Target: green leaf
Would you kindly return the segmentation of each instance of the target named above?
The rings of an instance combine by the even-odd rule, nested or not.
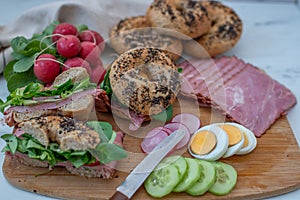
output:
[[[41,91],[43,87],[40,83],[36,83],[32,82],[28,84],[25,88],[22,95],[24,99],[25,98],[28,99],[34,97],[37,93]]]
[[[183,69],[182,68],[178,68],[178,73],[182,73],[183,71]]]
[[[109,74],[110,74],[110,70],[108,70],[105,75],[103,80],[100,84],[100,88],[106,91],[106,94],[109,96],[111,96],[113,91],[112,90],[110,83]]]
[[[39,143],[36,142],[32,140],[29,140],[26,147],[28,149],[32,148],[35,149],[41,150],[45,150],[45,147]]]
[[[15,60],[10,61],[6,66],[5,66],[3,74],[6,81],[8,81],[14,73],[13,70],[14,65],[17,61]]]
[[[92,121],[88,121],[86,124],[97,132],[98,132],[101,142],[102,144],[103,142],[105,143],[109,142],[110,137],[111,138],[113,130],[111,124],[106,122]]]
[[[22,54],[16,52],[12,52],[11,55],[13,58],[13,59],[18,60],[23,59],[21,58],[27,57]]]
[[[8,148],[7,149],[9,148],[9,151],[13,154],[15,153],[18,147],[18,142],[17,137],[11,134],[5,134],[1,136],[2,139],[6,141],[7,145]]]
[[[18,53],[20,53],[23,51],[26,46],[28,42],[28,41],[25,37],[21,36],[20,36],[13,38],[11,42],[11,46],[14,51]]]
[[[127,154],[124,149],[117,145],[110,143],[101,143],[100,145],[99,143],[95,149],[89,149],[89,152],[101,162],[101,163],[106,164],[112,161],[119,160],[125,158],[126,158]]]
[[[35,58],[36,58],[37,54],[35,54],[29,57],[25,57],[15,63],[13,68],[14,72],[15,72],[19,73],[28,71],[33,66]]]
[[[31,69],[26,72],[20,73],[14,73],[7,82],[7,85],[9,92],[13,92],[15,89],[23,87],[32,82],[36,82],[37,80],[37,79],[34,74],[33,69]]]
[[[170,120],[171,119],[173,114],[173,109],[171,104],[170,106],[165,109],[165,110],[158,114],[150,116],[154,119],[158,121],[166,122]]]
[[[89,29],[87,25],[83,24],[80,24],[76,26],[78,32],[80,33],[81,32]]]

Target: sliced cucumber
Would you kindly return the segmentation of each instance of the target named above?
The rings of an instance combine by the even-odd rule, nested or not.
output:
[[[194,196],[202,195],[208,191],[214,184],[216,179],[216,173],[214,165],[210,162],[202,160],[197,160],[201,170],[201,175],[199,179],[198,179],[196,183],[186,190],[187,193]]]
[[[170,156],[172,157],[168,157],[163,160],[161,164],[168,164],[166,165],[172,164],[176,166],[178,168],[180,176],[180,180],[182,180],[187,170],[187,163],[185,159],[181,156]]]
[[[215,167],[216,171],[216,180],[215,184],[208,190],[213,194],[218,195],[225,195],[231,192],[234,187],[235,187],[237,180],[237,171],[230,165],[220,162],[214,162]]]
[[[180,177],[178,169],[175,165],[167,165],[169,166],[159,164],[156,169],[152,172],[146,180],[144,184],[147,193],[153,197],[160,198],[170,193],[173,189],[179,182],[180,181]]]
[[[195,184],[200,177],[201,173],[199,165],[196,159],[189,158],[185,158],[186,161],[188,166],[187,171],[184,176],[182,180],[179,183],[173,190],[175,192],[182,192],[186,190],[188,188]]]

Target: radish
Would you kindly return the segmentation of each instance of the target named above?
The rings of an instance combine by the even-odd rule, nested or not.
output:
[[[87,30],[80,32],[78,36],[81,42],[88,41],[93,43],[99,46],[101,53],[104,50],[105,46],[105,42],[102,36],[97,32],[93,30]]]
[[[100,84],[103,80],[106,73],[106,71],[103,66],[104,65],[98,65],[98,66],[92,69],[91,80],[91,82],[98,84]]]
[[[75,57],[73,58],[68,58],[65,62],[63,68],[62,66],[62,71],[65,71],[71,68],[76,67],[81,67],[85,68],[90,76],[91,76],[92,72],[92,70],[88,62],[79,57]]]
[[[62,24],[57,25],[53,31],[52,35],[53,33],[54,35],[52,37],[52,41],[54,42],[58,40],[61,36],[58,35],[77,35],[78,33],[78,32],[76,28],[76,27],[69,23],[60,23]]]
[[[58,53],[62,56],[68,58],[73,57],[79,54],[79,53],[81,49],[81,45],[80,41],[77,36],[71,35],[67,35],[62,37],[58,40],[56,45]]]
[[[81,58],[86,59],[91,65],[95,67],[98,63],[100,59],[100,56],[101,52],[99,47],[95,44],[91,42],[85,41],[81,43],[81,49],[79,54]]]
[[[200,119],[196,116],[192,114],[188,113],[180,113],[182,114],[178,114],[172,118],[171,122],[176,122],[184,124],[189,130],[191,134],[192,134],[200,128]]]
[[[41,54],[34,63],[34,68],[33,66],[34,73],[38,80],[39,80],[45,83],[52,83],[56,77],[60,72],[60,65],[57,60],[56,57],[50,54]]]
[[[168,137],[168,134],[162,130],[154,129],[153,130],[149,132],[142,142],[141,145],[142,151],[146,153],[150,153],[161,141],[167,137]]]
[[[188,128],[184,125],[180,123],[176,122],[171,122],[173,123],[169,123],[165,125],[164,124],[164,128],[166,128],[172,131],[173,132],[180,129],[183,129],[185,132],[186,133],[183,139],[177,144],[175,148],[178,149],[180,149],[187,145],[190,139],[190,133]]]

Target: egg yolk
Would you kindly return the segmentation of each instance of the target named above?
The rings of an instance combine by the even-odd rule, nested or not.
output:
[[[216,145],[217,142],[215,134],[210,131],[208,131],[204,130],[199,132],[194,136],[190,146],[191,150],[196,154],[203,155],[207,154],[213,150]]]
[[[236,127],[232,125],[226,124],[224,124],[220,126],[227,134],[229,139],[229,146],[232,146],[238,143],[242,140],[242,133],[239,128]]]
[[[247,147],[249,145],[249,141],[247,136],[243,131],[244,137],[244,143],[242,147],[243,148]]]

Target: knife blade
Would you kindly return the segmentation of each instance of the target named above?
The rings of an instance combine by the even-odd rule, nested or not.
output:
[[[154,169],[160,162],[175,146],[175,145],[179,143],[186,133],[184,130],[180,129],[175,131],[163,140],[144,158],[127,177],[117,188],[115,193],[109,200],[121,200],[130,199]]]

